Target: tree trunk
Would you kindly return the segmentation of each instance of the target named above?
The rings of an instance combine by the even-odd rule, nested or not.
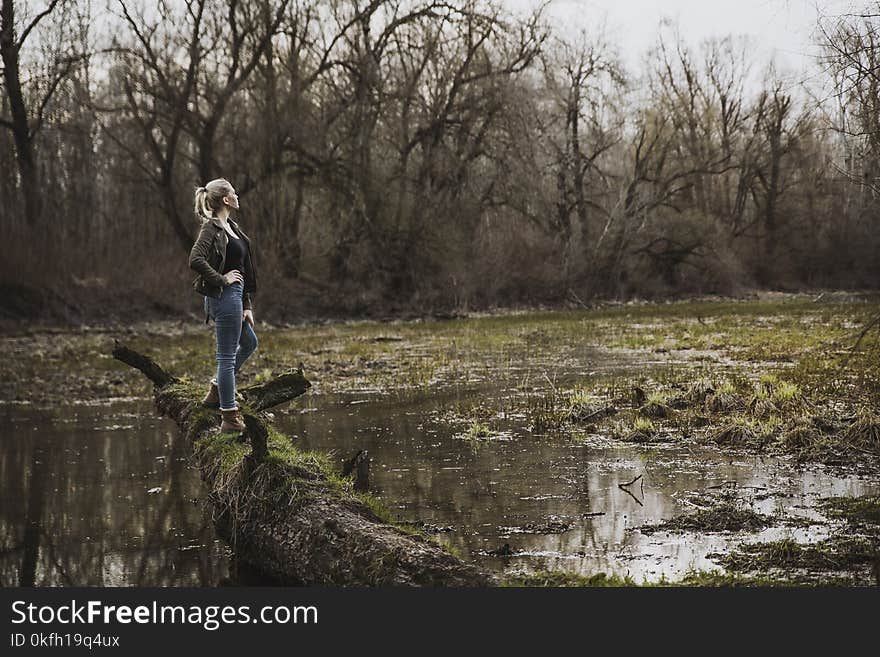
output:
[[[165,212],[180,243],[184,250],[188,253],[192,248],[195,239],[190,233],[185,223],[182,219],[178,211],[174,188],[173,177],[169,169],[162,178],[160,185]]]
[[[160,410],[177,422],[191,444],[201,475],[210,492],[217,532],[231,544],[240,561],[284,584],[347,586],[388,585],[427,586],[483,586],[495,583],[492,576],[454,557],[423,535],[411,533],[380,518],[357,494],[291,447],[291,439],[276,432],[258,412],[302,395],[310,385],[300,370],[291,371],[265,384],[242,389],[242,407],[252,448],[250,454],[233,433],[219,434],[217,414],[200,406],[201,393],[167,373],[154,361],[117,343],[112,355],[143,372],[154,384],[155,400]]]
[[[0,54],[3,64],[3,80],[6,88],[11,118],[7,125],[12,131],[14,140],[21,187],[25,205],[25,215],[28,226],[34,227],[39,219],[40,209],[39,189],[33,141],[20,75],[19,47],[15,39],[14,22],[14,3],[10,0],[5,0],[2,5],[2,16],[0,16]]]

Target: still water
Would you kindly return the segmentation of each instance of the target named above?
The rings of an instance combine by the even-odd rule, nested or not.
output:
[[[173,421],[159,417],[151,400],[145,399],[93,406],[83,405],[62,406],[52,412],[18,405],[0,405],[0,421],[3,427],[0,449],[0,586],[211,586],[220,584],[229,574],[229,551],[215,536],[198,473],[187,465],[187,449]]]
[[[880,493],[877,481],[858,476],[832,476],[819,465],[807,468],[792,461],[751,455],[733,455],[706,448],[668,444],[648,449],[593,436],[584,441],[531,435],[519,417],[501,418],[493,424],[503,428],[485,440],[470,440],[444,420],[444,410],[474,393],[463,392],[401,402],[377,396],[351,395],[313,398],[309,407],[295,410],[277,422],[305,448],[335,451],[341,460],[364,448],[371,454],[373,489],[401,520],[422,523],[466,557],[497,571],[522,572],[551,568],[589,575],[599,571],[631,576],[636,580],[678,579],[692,569],[719,570],[705,555],[745,541],[793,538],[804,542],[826,537],[828,529],[800,521],[754,534],[642,533],[635,528],[693,511],[721,490],[735,492],[741,502],[758,512],[802,521],[822,519],[813,508],[818,497]],[[512,554],[495,556],[506,544]],[[619,487],[642,475],[635,485]]]
[[[371,488],[401,520],[420,522],[464,557],[494,570],[513,572],[552,568],[588,574],[603,571],[642,579],[677,578],[689,570],[718,568],[706,555],[745,540],[764,540],[790,536],[800,540],[823,537],[823,527],[773,528],[755,535],[643,533],[634,528],[694,510],[694,496],[735,486],[744,502],[760,512],[815,519],[812,507],[819,496],[879,493],[878,482],[856,476],[833,476],[821,468],[755,456],[729,455],[693,446],[634,447],[596,436],[585,440],[531,435],[520,416],[496,417],[488,440],[466,440],[461,423],[449,422],[449,411],[475,398],[504,392],[484,385],[481,389],[457,389],[429,395],[311,394],[276,413],[276,423],[303,448],[334,451],[339,463],[361,448],[371,454]],[[198,472],[188,465],[188,449],[172,421],[159,417],[150,399],[128,399],[100,405],[70,405],[51,410],[0,403],[0,585],[74,586],[219,586],[242,581],[225,544],[215,537]],[[624,490],[618,486],[640,475],[642,480]],[[491,554],[507,545],[509,557]]]

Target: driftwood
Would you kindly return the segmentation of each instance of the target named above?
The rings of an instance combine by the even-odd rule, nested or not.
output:
[[[236,434],[219,434],[219,414],[201,407],[201,390],[167,373],[154,360],[117,343],[112,355],[144,373],[153,383],[156,404],[161,411],[176,421],[187,437],[203,480],[208,487],[218,533],[231,544],[239,561],[284,584],[365,586],[372,585],[439,586],[483,586],[496,583],[494,577],[450,554],[426,536],[382,519],[368,504],[366,499],[289,446],[290,439],[278,434],[263,410],[290,401],[311,387],[301,370],[292,370],[264,384],[241,389],[247,438],[252,446],[248,454]],[[353,471],[366,468],[366,454],[353,465]]]

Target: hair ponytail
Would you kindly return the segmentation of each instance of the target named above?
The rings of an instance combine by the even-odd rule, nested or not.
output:
[[[207,198],[207,189],[204,187],[200,187],[196,189],[194,211],[199,220],[203,222],[210,220],[212,213],[208,208],[206,204]]]
[[[194,211],[198,219],[203,223],[211,220],[215,211],[223,205],[223,198],[233,192],[232,186],[226,179],[220,178],[211,181],[202,187],[198,187],[195,192],[194,205]]]

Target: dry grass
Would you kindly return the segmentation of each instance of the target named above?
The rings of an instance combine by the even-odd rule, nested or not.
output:
[[[865,450],[874,453],[880,453],[880,417],[871,412],[865,412],[860,414],[854,423],[844,431],[843,437],[846,443],[850,446],[860,450]]]
[[[744,507],[740,504],[733,500],[726,500],[712,507],[700,510],[692,514],[681,515],[656,525],[645,525],[638,529],[644,533],[649,534],[659,530],[668,531],[688,531],[711,532],[729,531],[736,532],[757,532],[774,524],[773,518]]]
[[[704,403],[705,409],[713,413],[727,413],[743,409],[746,406],[744,400],[736,393],[729,391],[720,390],[707,396]]]
[[[733,446],[742,446],[753,445],[759,443],[759,438],[753,427],[748,421],[740,419],[736,419],[708,433],[708,439],[718,445]]]

